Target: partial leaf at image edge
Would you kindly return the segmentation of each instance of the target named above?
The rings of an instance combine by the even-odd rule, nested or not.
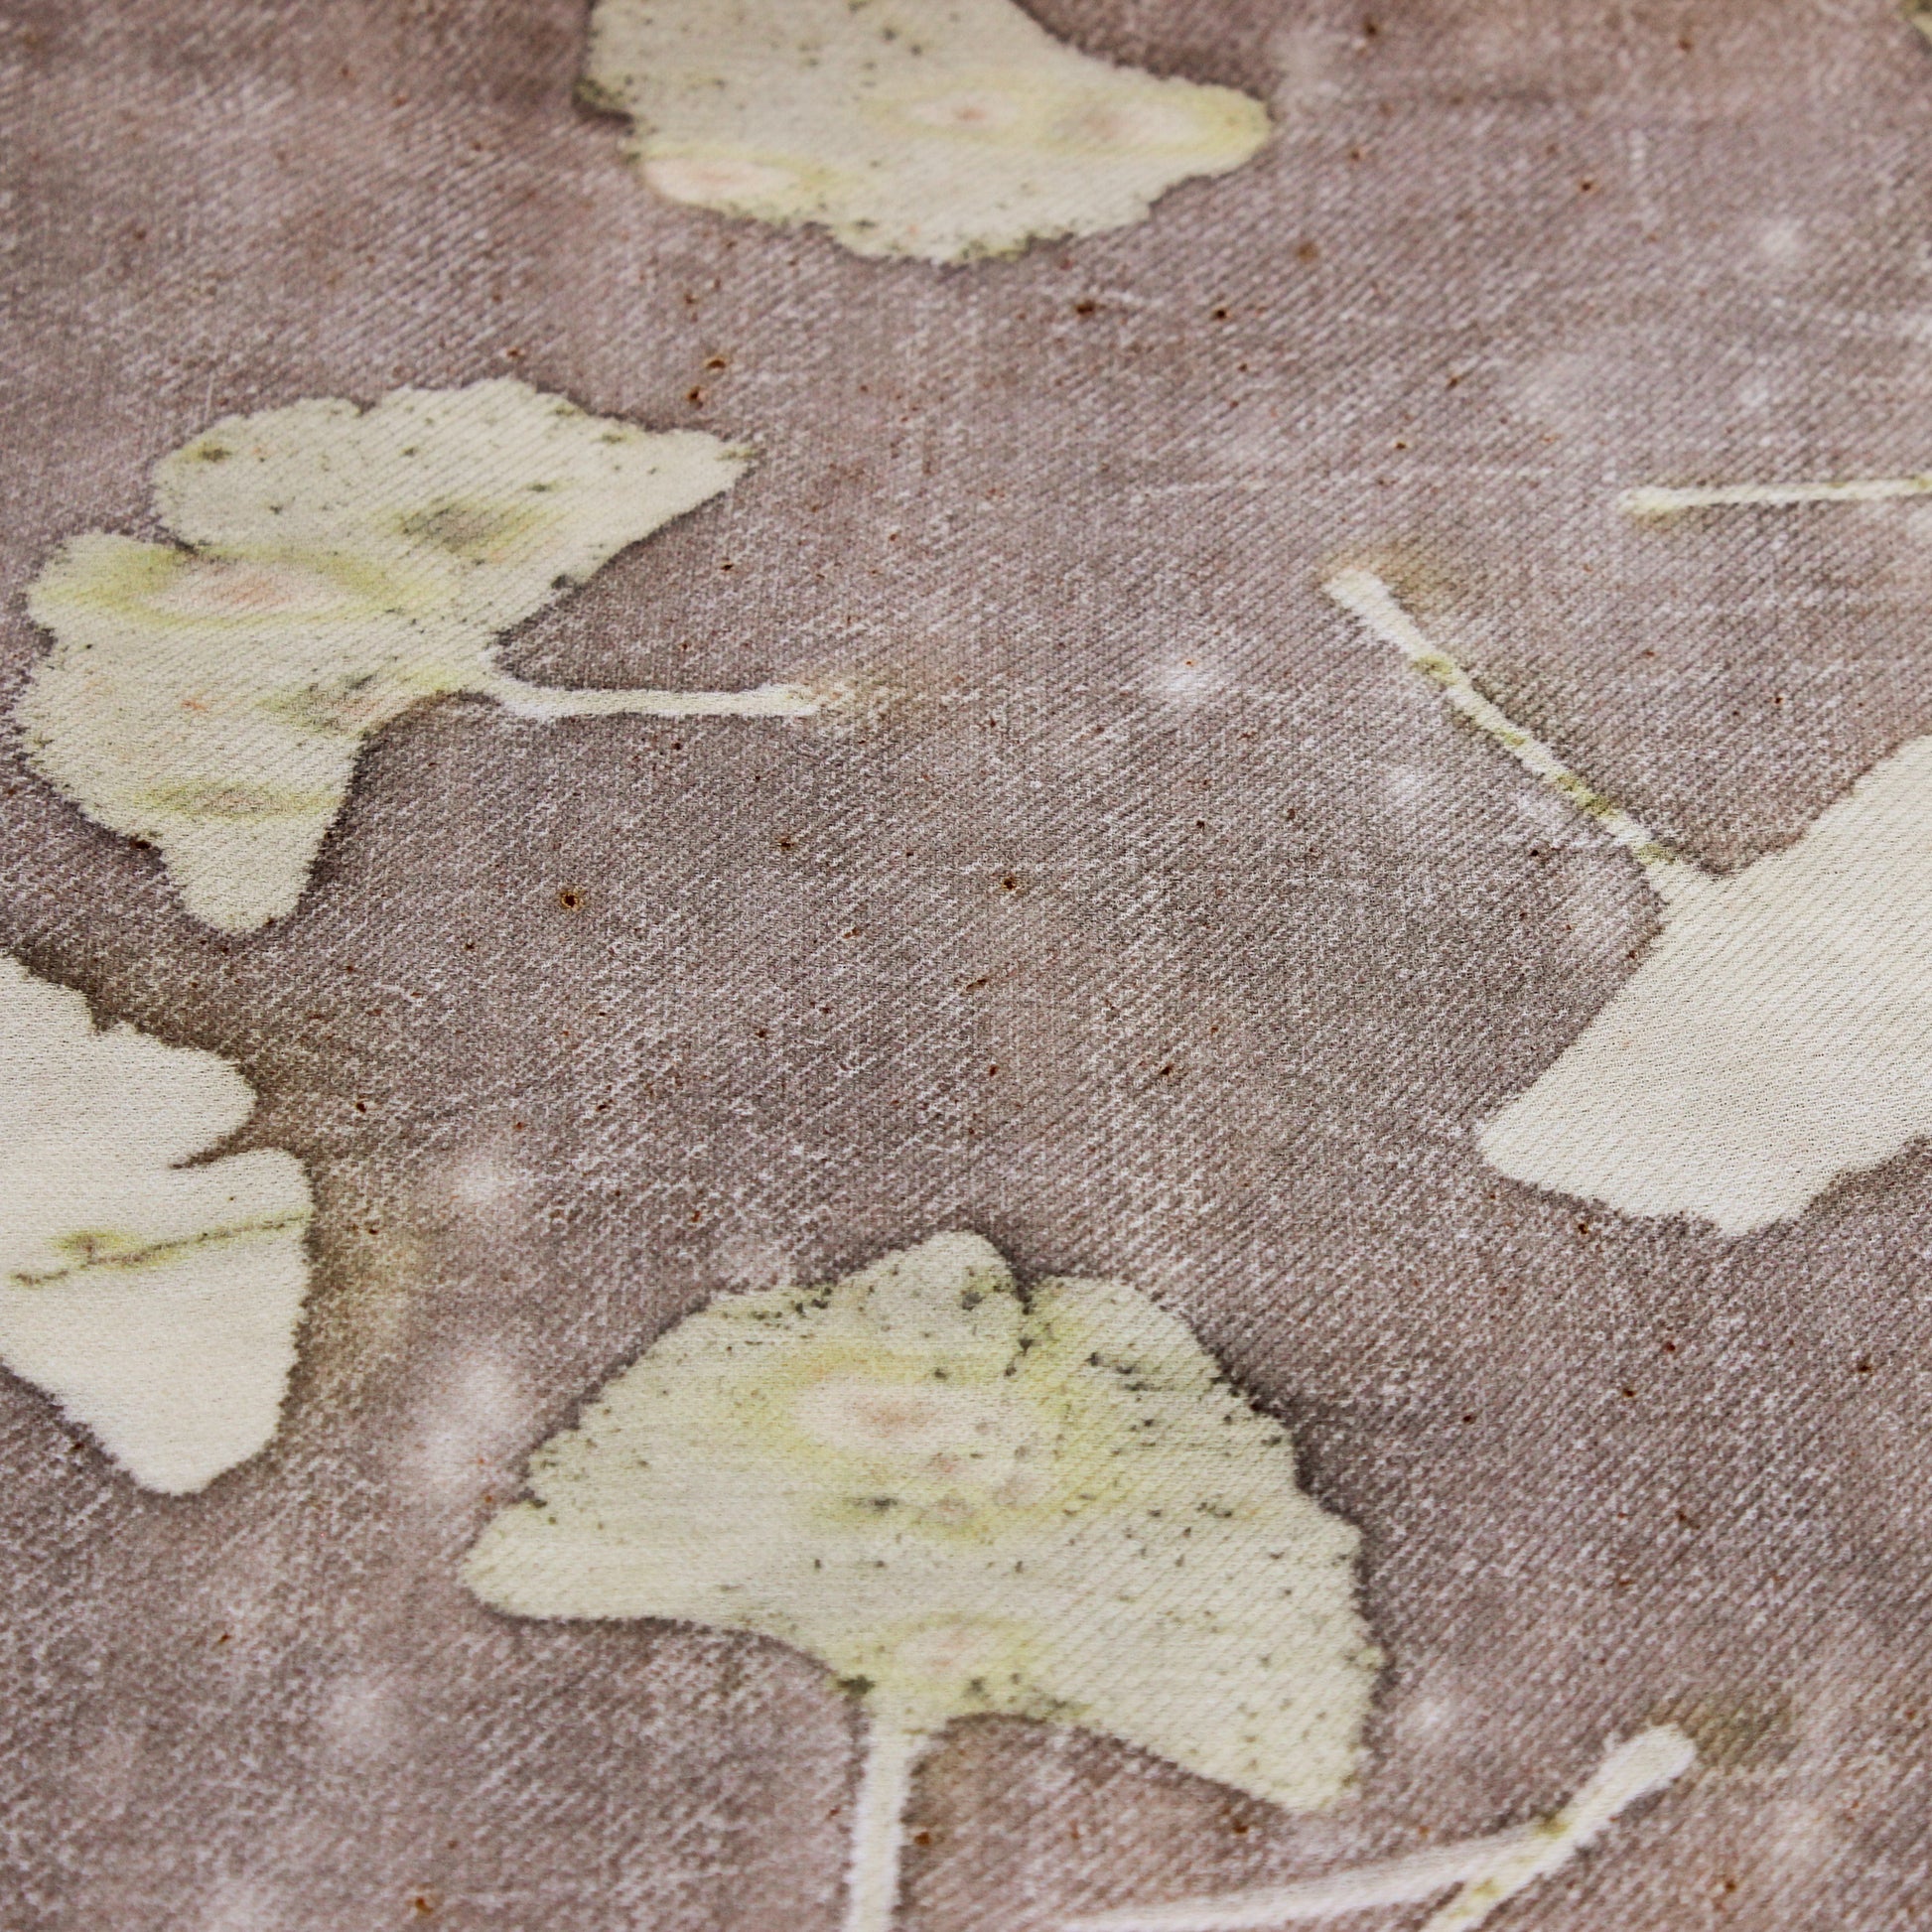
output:
[[[190,1494],[259,1451],[277,1429],[309,1276],[304,1234],[313,1209],[306,1172],[291,1154],[266,1148],[197,1163],[247,1120],[255,1098],[237,1069],[208,1051],[169,1045],[126,1025],[96,1031],[82,995],[37,978],[16,960],[0,954],[0,1362],[47,1393],[145,1488]]]

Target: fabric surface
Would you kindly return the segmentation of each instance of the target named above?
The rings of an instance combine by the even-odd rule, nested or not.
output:
[[[1629,485],[1900,476],[1932,467],[1931,49],[1887,0],[1038,0],[1036,18],[1082,50],[1265,97],[1280,131],[1245,170],[1175,188],[1140,226],[961,269],[858,259],[829,241],[655,201],[621,157],[622,125],[573,102],[586,26],[577,0],[10,0],[0,24],[8,353],[0,370],[0,708],[48,647],[22,593],[60,541],[92,528],[152,538],[148,470],[223,413],[513,375],[604,415],[755,445],[752,471],[514,634],[502,661],[546,684],[747,688],[767,680],[854,679],[875,701],[831,718],[525,721],[470,696],[417,709],[375,738],[297,912],[244,938],[195,924],[160,868],[0,751],[0,944],[112,1020],[233,1060],[260,1099],[235,1148],[287,1148],[312,1176],[314,1284],[283,1428],[264,1452],[192,1499],[140,1492],[26,1383],[0,1380],[0,1923],[10,1932],[333,1932],[417,1923],[509,1932],[836,1926],[859,1723],[823,1669],[775,1643],[679,1625],[519,1622],[465,1592],[461,1561],[540,1444],[665,1328],[722,1290],[823,1281],[947,1228],[985,1234],[1021,1274],[1125,1280],[1182,1318],[1250,1400],[1291,1428],[1309,1494],[1361,1532],[1361,1605],[1385,1654],[1359,1796],[1298,1818],[1101,1737],[999,1718],[955,1725],[917,1772],[898,1914],[907,1932],[1049,1927],[1069,1913],[1290,1878],[1520,1823],[1574,1793],[1610,1739],[1669,1719],[1697,1741],[1701,1765],[1493,1923],[1868,1932],[1924,1922],[1928,1871],[1932,1160],[1917,1147],[1753,1234],[1597,1210],[1485,1166],[1475,1131],[1577,1039],[1659,928],[1642,877],[1320,593],[1336,566],[1374,568],[1512,718],[1715,872],[1778,851],[1932,718],[1932,505],[1894,502],[1633,521],[1612,500]]]

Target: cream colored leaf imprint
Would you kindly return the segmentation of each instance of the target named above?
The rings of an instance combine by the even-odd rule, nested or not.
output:
[[[1587,1850],[1627,1807],[1667,1787],[1693,1766],[1697,1753],[1689,1737],[1674,1725],[1647,1728],[1612,1748],[1589,1780],[1570,1803],[1548,1818],[1501,1833],[1286,1885],[1184,1900],[1152,1908],[1126,1908],[1067,1921],[1067,1932],[1247,1932],[1424,1900],[1455,1887],[1457,1892],[1429,1919],[1422,1932],[1471,1932],[1503,1904]]]
[[[1553,1066],[1479,1130],[1483,1156],[1514,1178],[1640,1216],[1696,1215],[1733,1236],[1796,1216],[1839,1176],[1875,1168],[1932,1131],[1932,737],[1912,742],[1867,773],[1791,847],[1723,878],[1703,871],[1571,774],[1553,754],[1482,699],[1485,713],[1459,708],[1635,856],[1663,901],[1663,927],[1632,976]],[[1467,673],[1429,645],[1380,581],[1354,570],[1330,581],[1327,592],[1443,684],[1453,705]]]
[[[287,1152],[262,1149],[182,1167],[240,1128],[254,1108],[254,1093],[234,1066],[205,1050],[170,1046],[125,1025],[96,1032],[81,994],[44,982],[0,954],[0,1361],[47,1393],[145,1488],[189,1494],[257,1452],[274,1433],[295,1353],[294,1339],[309,1276],[303,1243],[312,1203],[303,1167]]]
[[[975,1236],[951,1233],[828,1286],[722,1297],[669,1331],[531,1460],[533,1499],[498,1515],[468,1559],[469,1586],[495,1607],[534,1617],[667,1617],[772,1636],[819,1659],[865,1701],[871,1735],[848,1885],[848,1932],[888,1925],[897,1889],[900,1812],[917,1755],[952,1718],[993,1713],[1082,1727],[1130,1741],[1196,1772],[1294,1809],[1323,1806],[1350,1786],[1377,1658],[1354,1604],[1355,1533],[1298,1488],[1289,1437],[1229,1386],[1183,1324],[1127,1285],[1101,1281],[1045,1280],[1023,1293],[997,1251]]]
[[[1059,44],[1010,0],[600,0],[593,17],[586,91],[634,120],[631,152],[649,186],[666,199],[772,223],[819,223],[855,253],[949,262],[1017,252],[1035,239],[1092,234],[1142,220],[1154,201],[1182,179],[1225,174],[1250,159],[1270,132],[1265,107],[1241,92],[1124,69]]]
[[[180,546],[93,532],[65,544],[30,589],[29,610],[58,639],[16,709],[34,767],[98,823],[158,846],[190,912],[221,930],[244,933],[294,909],[325,835],[343,807],[363,740],[417,703],[448,693],[477,692],[534,719],[631,712],[660,716],[808,714],[822,702],[810,689],[777,684],[736,693],[554,690],[525,684],[495,666],[495,637],[592,575],[617,552],[734,483],[747,458],[701,432],[647,433],[505,379],[452,391],[398,390],[367,411],[328,398],[219,422],[155,468],[155,508]]]

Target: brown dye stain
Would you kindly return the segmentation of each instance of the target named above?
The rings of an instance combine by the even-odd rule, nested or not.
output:
[[[1693,1739],[1702,1765],[1720,1772],[1745,1772],[1771,1768],[1787,1758],[1798,1737],[1790,1700],[1783,1694],[1733,1696],[1724,1693],[1687,1694],[1654,1707],[1648,1722],[1675,1725]]]
[[[414,1289],[431,1271],[420,1239],[362,1218],[344,1219],[325,1206],[312,1242],[314,1284],[295,1388],[327,1404],[352,1402],[371,1378],[398,1359],[406,1343]]]
[[[1359,569],[1380,578],[1405,608],[1421,619],[1457,610],[1468,601],[1469,587],[1464,572],[1422,538],[1397,538],[1379,544],[1354,546],[1324,558],[1319,578],[1325,583],[1344,570]]]

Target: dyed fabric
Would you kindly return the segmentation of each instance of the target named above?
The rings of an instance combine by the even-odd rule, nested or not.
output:
[[[1919,162],[1932,121],[1932,46],[1892,0],[1041,1],[1026,10],[1065,50],[1263,103],[1269,138],[1222,172],[1180,169],[1141,219],[955,265],[860,254],[820,228],[667,199],[626,156],[637,130],[581,99],[591,10],[576,0],[16,0],[0,32],[8,354],[0,368],[0,944],[69,1039],[146,1037],[228,1084],[228,1139],[113,1123],[167,1152],[143,1186],[186,1199],[236,1158],[275,1174],[308,1285],[278,1425],[190,1495],[145,1489],[30,1368],[0,1377],[0,1924],[12,1932],[322,1932],[412,1923],[482,1932],[833,1932],[848,1915],[869,1693],[770,1633],[784,1619],[516,1614],[468,1586],[489,1524],[541,1500],[548,1450],[682,1322],[840,1282],[949,1232],[991,1243],[1024,1319],[1049,1323],[1057,1285],[1107,1285],[1279,1464],[1269,1492],[1321,1534],[1344,1691],[1305,1789],[1176,1744],[1180,1691],[1145,1724],[1073,1716],[1090,1655],[1000,1702],[947,1652],[950,1723],[894,1772],[904,1832],[864,1873],[874,1925],[1028,1932],[1257,1891],[1278,1911],[1373,1891],[1362,1925],[1883,1932],[1924,1919],[1932,1654],[1928,949],[1932,321]],[[342,412],[509,378],[628,440],[701,431],[726,471],[513,586],[337,758],[277,897],[198,920],[148,827],[101,822],[34,739],[34,692],[95,632],[37,623],[27,594],[78,542],[205,547],[281,585],[350,541],[250,499],[245,540],[163,523],[154,469],[230,419]],[[1022,1438],[922,1436],[837,1508],[943,1512]],[[451,503],[515,482],[487,450],[406,504],[408,562],[468,539]],[[1107,1557],[1041,1581],[1055,1633],[1134,1571]],[[594,693],[712,698],[737,715],[644,715]],[[103,1231],[37,1193],[34,1211],[96,1260]],[[1095,1384],[1154,1405],[1125,1352]],[[378,598],[409,664],[422,626]]]

